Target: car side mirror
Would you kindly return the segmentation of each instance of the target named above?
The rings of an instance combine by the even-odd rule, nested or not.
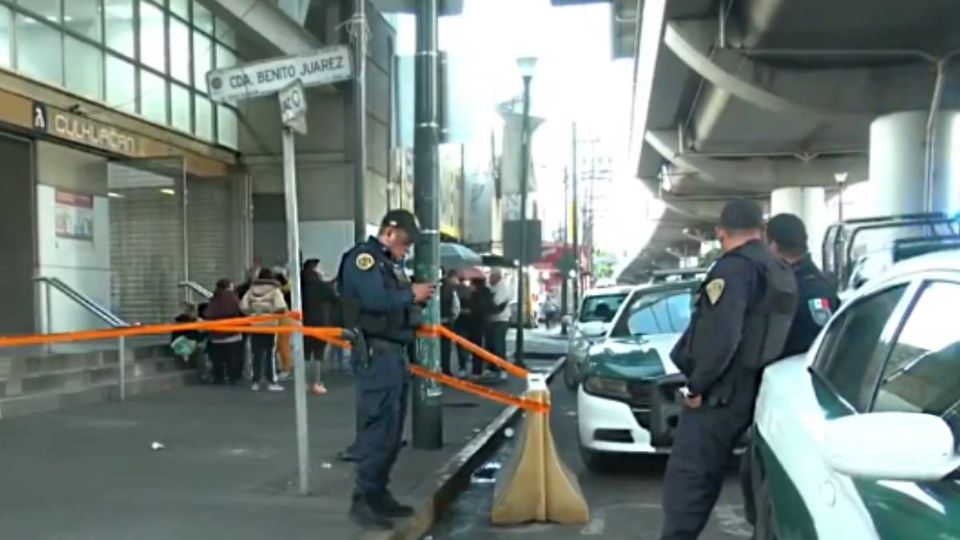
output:
[[[956,452],[956,440],[950,428],[942,418],[928,414],[891,412],[881,412],[848,416],[828,422],[824,436],[824,457],[834,470],[854,478],[877,480],[936,481],[943,479],[960,467],[960,457]]]
[[[591,321],[580,324],[579,329],[583,336],[592,338],[601,337],[606,333],[607,327],[605,323],[598,321]]]

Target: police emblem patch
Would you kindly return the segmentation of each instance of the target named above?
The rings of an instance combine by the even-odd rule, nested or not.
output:
[[[725,280],[717,278],[710,281],[705,287],[704,291],[711,305],[714,305],[718,302],[722,295],[725,287]]]
[[[367,271],[375,265],[375,261],[372,255],[368,253],[362,253],[357,256],[356,261],[356,265],[359,270],[363,271]]]
[[[815,298],[809,300],[807,304],[813,321],[819,326],[823,326],[828,322],[832,312],[828,300],[821,298]]]

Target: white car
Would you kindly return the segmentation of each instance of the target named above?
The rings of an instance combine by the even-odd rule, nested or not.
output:
[[[591,469],[603,469],[605,455],[615,453],[654,453],[667,451],[669,445],[661,445],[651,434],[651,401],[660,381],[679,372],[670,358],[670,352],[690,321],[693,297],[699,285],[698,280],[648,285],[636,288],[618,312],[605,338],[589,347],[582,369],[582,383],[577,391],[579,444],[584,463]]]
[[[960,453],[960,327],[957,316],[960,309],[960,251],[949,251],[902,261],[858,289],[834,316],[807,354],[779,361],[766,368],[757,403],[750,472],[757,514],[757,539],[885,540],[960,539]]]
[[[564,367],[564,381],[569,390],[575,390],[580,384],[581,372],[590,346],[605,337],[616,314],[627,297],[636,287],[632,285],[592,289],[585,292],[574,318],[567,318],[569,335],[568,350]]]

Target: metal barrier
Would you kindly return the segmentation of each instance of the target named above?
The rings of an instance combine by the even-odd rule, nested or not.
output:
[[[191,293],[200,297],[204,300],[208,300],[213,297],[213,293],[195,281],[186,280],[179,283],[178,287],[185,290],[188,300]]]

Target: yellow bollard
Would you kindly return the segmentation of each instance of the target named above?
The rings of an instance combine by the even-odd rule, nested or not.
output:
[[[548,414],[527,413],[517,449],[509,461],[501,470],[497,481],[491,518],[495,525],[512,525],[530,522],[549,522],[563,524],[581,524],[589,522],[589,510],[576,477],[562,462],[558,456],[550,427]],[[549,404],[550,395],[543,375],[530,374],[526,398]]]

